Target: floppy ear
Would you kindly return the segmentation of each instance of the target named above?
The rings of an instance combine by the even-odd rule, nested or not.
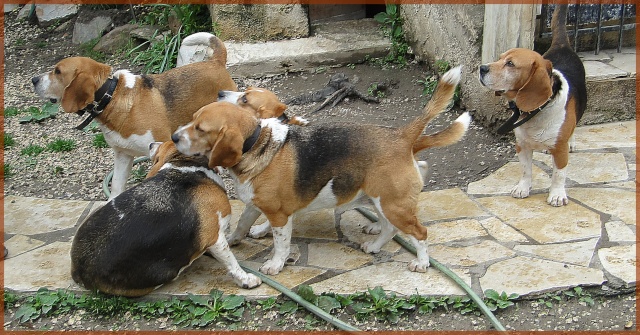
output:
[[[235,129],[230,129],[225,126],[221,130],[211,151],[209,159],[209,167],[214,168],[218,166],[227,167],[231,167],[235,165],[240,161],[242,154],[242,149],[244,141],[243,137],[239,131]]]
[[[539,107],[545,103],[552,94],[552,86],[551,79],[552,65],[550,61],[545,59],[540,62],[535,62],[532,66],[532,73],[529,78],[529,79],[517,93],[515,99],[518,108],[525,112],[529,112]]]
[[[79,73],[65,89],[61,102],[61,105],[64,111],[68,113],[74,113],[83,108],[94,100],[94,95],[98,88],[95,83],[95,79],[89,75],[84,73]]]
[[[283,114],[287,107],[286,105],[280,102],[277,103],[270,106],[263,105],[259,107],[257,113],[260,118],[264,118],[279,117]]]

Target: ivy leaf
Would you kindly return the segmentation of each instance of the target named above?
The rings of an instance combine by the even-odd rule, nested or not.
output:
[[[333,309],[337,309],[341,307],[341,305],[335,298],[327,296],[319,296],[317,299],[317,306],[325,311],[326,312],[330,314]]]
[[[243,296],[231,295],[230,294],[222,303],[222,308],[226,310],[231,310],[235,309],[239,307],[244,303],[245,299]]]

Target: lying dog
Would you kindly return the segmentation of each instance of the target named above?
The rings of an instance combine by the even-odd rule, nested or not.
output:
[[[36,93],[41,97],[60,103],[66,113],[81,113],[87,112],[91,115],[77,128],[83,128],[95,117],[105,137],[106,142],[113,148],[115,156],[114,169],[111,191],[111,199],[125,190],[127,179],[130,173],[134,157],[147,155],[148,143],[156,141],[168,141],[173,131],[190,121],[194,112],[203,106],[216,100],[220,90],[234,90],[238,88],[226,69],[227,50],[221,40],[210,34],[200,33],[187,37],[183,43],[195,39],[203,39],[202,43],[209,43],[215,51],[214,55],[206,61],[193,63],[155,75],[135,75],[127,70],[119,70],[111,75],[112,68],[88,58],[80,57],[67,58],[57,63],[52,71],[32,78]]]
[[[362,244],[363,251],[375,253],[394,236],[397,228],[409,235],[417,251],[418,258],[409,263],[409,270],[424,272],[429,265],[427,250],[427,230],[416,218],[417,198],[423,187],[423,181],[413,150],[424,145],[418,141],[427,123],[449,105],[460,77],[460,68],[455,68],[444,75],[432,99],[427,105],[422,115],[405,127],[398,129],[380,126],[345,123],[325,123],[301,127],[290,127],[274,119],[260,120],[250,111],[227,102],[218,102],[205,106],[196,113],[192,122],[178,129],[172,136],[178,150],[187,155],[207,156],[210,167],[219,166],[228,167],[231,174],[236,180],[238,196],[246,205],[235,231],[229,239],[231,244],[243,238],[259,214],[263,212],[271,224],[274,241],[274,256],[262,265],[260,271],[267,274],[278,274],[289,254],[292,229],[291,218],[293,214],[325,208],[337,208],[337,213],[367,203],[373,204],[382,223],[382,231],[376,240]],[[471,119],[466,112],[456,121],[466,130]]]
[[[498,61],[481,66],[479,72],[480,83],[507,98],[512,106],[515,114],[498,132],[505,133],[513,129],[516,137],[516,151],[524,173],[519,182],[511,191],[511,195],[516,198],[528,198],[531,187],[533,150],[547,150],[553,158],[553,169],[552,180],[547,201],[550,205],[559,206],[569,204],[565,189],[566,167],[568,163],[568,155],[572,145],[574,128],[586,109],[587,97],[585,71],[580,59],[571,48],[566,31],[566,5],[558,5],[552,19],[552,44],[548,51],[542,56],[531,50],[519,48],[511,49],[501,55]]]
[[[150,156],[153,162],[148,178],[114,198],[90,215],[79,227],[73,240],[71,251],[72,266],[71,273],[74,280],[88,289],[116,295],[129,296],[141,296],[176,278],[179,273],[207,250],[226,267],[237,285],[244,288],[252,288],[262,284],[259,278],[242,270],[227,243],[224,233],[231,217],[231,207],[224,190],[221,178],[207,167],[207,159],[202,157],[188,157],[178,152],[172,141],[162,143],[157,142],[150,144]]]

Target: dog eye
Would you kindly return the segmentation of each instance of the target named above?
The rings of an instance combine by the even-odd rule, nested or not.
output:
[[[54,70],[55,75],[56,74],[60,74],[61,73],[60,69],[56,67]]]
[[[243,95],[241,98],[241,102],[243,103],[247,103],[248,101],[246,95]]]
[[[510,60],[508,61],[507,61],[505,65],[510,67],[514,67],[516,65]]]
[[[199,132],[203,132],[201,128],[200,129],[199,125],[196,125],[194,128],[195,130]]]

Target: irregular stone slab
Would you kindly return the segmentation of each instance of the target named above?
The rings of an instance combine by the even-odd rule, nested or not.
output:
[[[49,289],[68,288],[74,290],[81,290],[81,287],[74,283],[71,277],[70,268],[71,261],[70,256],[71,242],[55,242],[50,244],[8,259],[4,260],[4,282],[5,288],[23,292],[31,292],[36,291],[40,288],[45,287]]]
[[[585,241],[569,243],[565,243],[542,245],[518,245],[514,247],[514,250],[536,255],[540,257],[548,260],[588,267],[595,253],[595,249],[598,239],[596,238]]]
[[[37,4],[36,6],[35,13],[38,19],[39,24],[45,26],[57,22],[65,20],[69,18],[77,13],[80,5],[44,4]]]
[[[199,258],[189,267],[175,280],[161,287],[152,293],[156,295],[168,294],[175,295],[187,295],[187,293],[198,295],[207,295],[213,289],[221,290],[226,294],[231,294],[242,295],[248,298],[262,298],[279,295],[281,293],[264,283],[257,287],[252,289],[242,289],[235,284],[225,268],[216,260],[207,256]],[[294,287],[303,283],[323,273],[325,270],[295,266],[285,266],[277,276],[269,276],[287,287]],[[253,262],[239,262],[243,265],[255,270],[259,269],[262,264]]]
[[[307,265],[331,269],[349,270],[358,268],[373,260],[373,256],[365,253],[363,251],[351,248],[338,243],[331,242],[329,243],[310,243],[308,246],[308,258]]]
[[[503,221],[538,242],[543,244],[573,241],[599,237],[601,232],[601,222],[598,214],[574,202],[569,202],[567,206],[557,207],[550,206],[546,202],[547,194],[537,194],[524,199],[517,199],[510,196],[500,196],[476,199],[487,209],[495,214]]]
[[[636,53],[631,54],[627,53],[615,53],[613,59],[607,64],[619,69],[622,71],[627,72],[628,76],[635,77],[636,75]]]
[[[498,292],[515,293],[521,295],[554,291],[581,285],[600,285],[605,281],[604,274],[599,270],[583,267],[544,260],[530,257],[521,256],[499,262],[488,267],[487,272],[479,280],[483,292],[489,289],[493,289]]]
[[[135,24],[128,24],[115,28],[103,36],[98,43],[94,46],[93,50],[103,52],[109,53],[113,53],[125,47],[132,42],[135,44],[131,46],[134,47],[140,44],[135,42],[136,40],[130,36],[131,31],[138,28],[139,26]]]
[[[338,236],[335,228],[334,209],[325,209],[306,213],[295,214],[293,218],[293,236],[298,237],[337,240]]]
[[[485,240],[477,244],[460,247],[452,247],[441,245],[435,245],[429,249],[430,256],[436,259],[441,263],[452,266],[470,267],[493,260],[515,256],[515,252],[512,251],[495,242]]]
[[[10,12],[19,8],[19,5],[17,4],[4,4],[4,13]]]
[[[344,273],[311,285],[315,293],[331,292],[339,294],[350,294],[356,292],[366,292],[368,288],[379,286],[383,287],[386,291],[391,291],[403,296],[408,296],[418,293],[422,295],[438,296],[445,295],[464,295],[465,293],[456,283],[441,272],[431,267],[424,273],[410,272],[405,262],[397,262],[380,263]],[[471,281],[469,273],[465,270],[453,269],[452,271],[462,278],[468,285]]]
[[[610,65],[601,62],[595,61],[584,61],[583,64],[585,68],[585,73],[587,80],[595,81],[611,79],[623,77],[627,77],[628,73]]]
[[[480,221],[480,224],[487,230],[489,234],[497,240],[501,242],[526,242],[527,238],[521,234],[511,227],[494,217],[486,219]]]
[[[586,126],[577,127],[574,133],[576,141],[576,150],[611,148],[627,147],[632,148],[636,148],[636,120],[631,121],[619,122]]]
[[[636,284],[637,259],[636,256],[636,244],[626,246],[616,246],[608,248],[603,248],[599,249],[598,254],[600,260],[605,270],[612,274],[612,275],[625,281],[628,286],[632,286]]]
[[[636,225],[636,192],[612,188],[574,188],[569,190],[569,197],[573,198],[596,210],[616,216],[628,224]]]
[[[75,22],[72,39],[72,43],[77,44],[81,44],[92,40],[101,37],[106,30],[110,27],[113,22],[110,16],[96,16],[87,22],[81,21],[80,18]]]
[[[636,182],[634,181],[627,181],[625,182],[618,182],[609,184],[609,186],[612,186],[621,188],[633,191],[635,192],[636,190]],[[632,169],[630,165],[630,170],[635,171],[635,165]]]
[[[483,210],[460,189],[455,188],[429,192],[421,192],[419,196],[417,215],[419,221],[423,223],[437,220],[474,217],[488,215]]]
[[[611,182],[626,180],[629,178],[627,163],[622,153],[575,153],[570,153],[567,169],[567,178],[575,181],[580,184]],[[553,168],[552,158],[550,154],[534,153],[534,159],[542,162],[550,168]]]
[[[351,242],[355,243],[359,246],[366,241],[375,239],[378,235],[371,235],[363,232],[363,227],[371,222],[356,210],[351,210],[342,214],[340,229],[344,237],[348,239]],[[396,242],[392,240],[381,248],[381,250],[394,253],[403,248]]]
[[[627,242],[636,241],[636,235],[634,231],[630,228],[622,221],[612,221],[605,223],[605,227],[608,237],[609,241],[614,242]]]
[[[22,235],[15,235],[8,240],[4,242],[4,245],[9,251],[7,258],[12,258],[17,256],[21,254],[32,250],[41,246],[45,244],[45,242]]]
[[[85,209],[91,203],[88,201],[45,199],[26,197],[7,196],[4,200],[4,227],[6,232],[13,234],[31,235],[55,231],[73,227]]]
[[[428,235],[428,240],[430,244],[434,244],[479,237],[488,235],[479,222],[473,219],[462,219],[464,220],[459,220],[435,223],[429,226]]]
[[[522,168],[518,162],[509,162],[485,178],[475,182],[469,183],[467,193],[472,194],[510,194],[511,190],[518,182],[522,174]],[[534,191],[546,189],[550,186],[551,181],[549,175],[537,166],[533,165],[532,168],[532,186]]]

